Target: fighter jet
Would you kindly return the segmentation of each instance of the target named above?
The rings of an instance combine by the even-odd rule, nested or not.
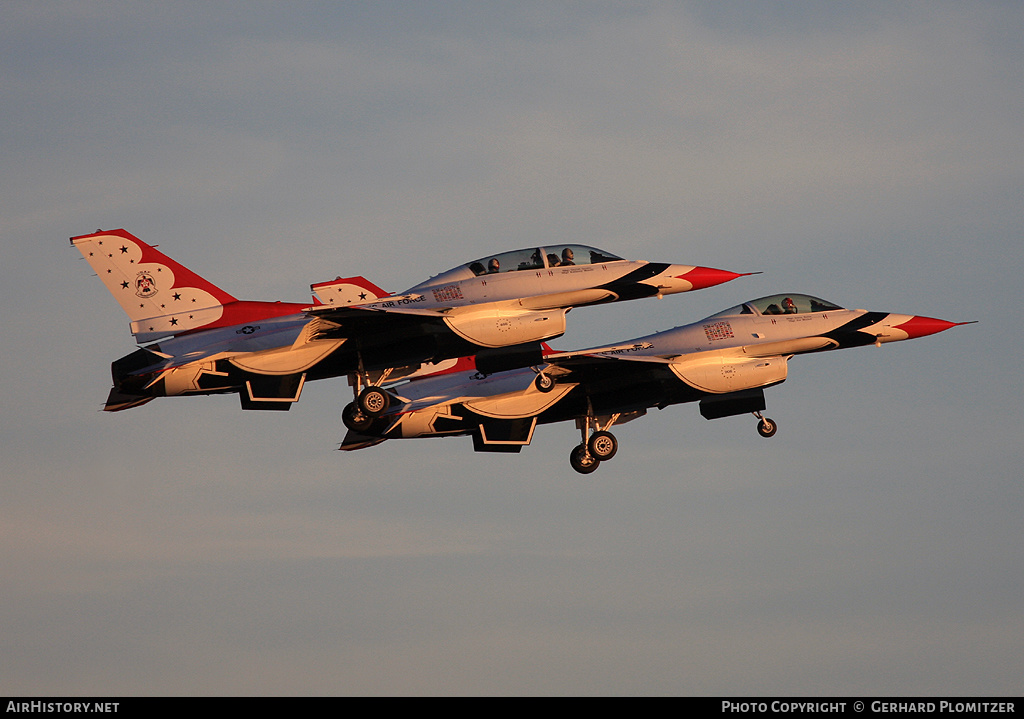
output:
[[[582,440],[570,453],[570,465],[585,475],[616,455],[619,444],[609,428],[642,417],[649,408],[699,401],[700,414],[708,420],[750,413],[758,418],[757,431],[764,437],[774,436],[779,426],[761,413],[766,409],[764,389],[785,382],[791,357],[843,348],[877,345],[931,335],[961,324],[919,316],[846,309],[809,295],[791,293],[765,297],[733,307],[698,322],[610,346],[563,353],[547,352],[543,366],[489,374],[476,371],[469,360],[387,388],[394,399],[391,410],[372,420],[354,421],[350,406],[342,414],[349,431],[340,449],[351,450],[372,446],[388,439],[472,435],[475,451],[517,452],[530,443],[537,424],[575,420]]]
[[[382,415],[391,399],[378,385],[413,373],[423,363],[470,355],[482,371],[496,372],[541,364],[541,342],[565,332],[567,312],[574,307],[666,295],[714,286],[742,275],[706,267],[625,260],[609,252],[581,245],[562,244],[494,254],[454,268],[393,296],[362,277],[340,278],[310,285],[315,297],[311,303],[241,301],[121,228],[70,238],[129,316],[131,332],[143,347],[112,363],[113,386],[104,409],[117,412],[162,397],[238,392],[243,409],[286,410],[298,400],[306,381],[347,375],[354,392],[357,419],[365,421]]]

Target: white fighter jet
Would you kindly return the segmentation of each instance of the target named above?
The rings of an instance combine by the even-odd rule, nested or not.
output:
[[[766,407],[763,389],[784,382],[792,356],[843,348],[882,344],[930,335],[960,324],[927,317],[847,309],[805,294],[781,294],[758,299],[729,309],[695,323],[610,346],[563,353],[547,352],[544,365],[495,373],[478,372],[469,359],[386,388],[392,397],[391,408],[376,419],[359,418],[349,404],[342,418],[349,431],[340,449],[351,450],[372,446],[388,439],[471,435],[476,451],[517,452],[530,443],[537,425],[575,419],[583,441],[570,453],[570,465],[580,473],[590,473],[617,453],[618,442],[608,429],[644,415],[649,408],[699,401],[701,415],[708,420],[749,413],[759,418],[758,433],[769,438],[777,432],[777,423],[761,414]]]
[[[125,231],[120,229],[70,238],[129,316],[131,332],[139,343],[151,343],[112,363],[113,386],[104,409],[114,411],[141,405],[157,397],[238,392],[244,409],[286,410],[299,399],[305,381],[347,375],[355,396],[356,418],[362,422],[382,415],[391,398],[379,385],[409,373],[422,364],[471,354],[481,371],[494,372],[542,364],[541,343],[565,333],[567,312],[574,307],[666,295],[708,287],[735,279],[741,274],[706,267],[625,260],[610,253],[582,245],[560,244],[492,255],[459,266],[393,296],[361,277],[341,278],[311,285],[316,298],[310,303],[241,301]]]

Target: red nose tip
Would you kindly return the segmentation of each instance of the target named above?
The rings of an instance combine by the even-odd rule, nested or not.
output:
[[[682,275],[678,279],[683,279],[692,284],[694,290],[701,289],[721,284],[730,281],[739,277],[759,273],[736,273],[729,271],[698,266]]]
[[[909,320],[895,327],[907,333],[910,339],[929,335],[944,331],[952,327],[968,323],[956,323],[938,319],[919,316],[914,316]]]

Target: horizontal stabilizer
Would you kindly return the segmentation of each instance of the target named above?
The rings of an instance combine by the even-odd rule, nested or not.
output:
[[[374,437],[360,434],[349,430],[338,449],[342,451],[351,451],[371,447],[384,442],[387,439],[383,437]]]
[[[124,394],[120,392],[115,388],[112,388],[103,409],[109,412],[119,411],[143,405],[155,398],[152,396],[143,396]]]

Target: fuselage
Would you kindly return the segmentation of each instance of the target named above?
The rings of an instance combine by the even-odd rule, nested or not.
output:
[[[391,307],[387,302],[395,300],[410,302],[424,308],[460,308],[471,305],[514,300],[526,309],[545,309],[555,307],[570,307],[642,297],[677,293],[721,283],[739,276],[735,273],[685,265],[626,260],[589,247],[575,246],[574,260],[569,263],[559,261],[556,254],[542,247],[506,253],[468,263],[438,275],[405,291],[398,297],[379,301],[376,306]],[[497,262],[500,268],[489,271],[481,271],[490,263]]]
[[[945,330],[955,323],[908,315],[851,310],[805,295],[789,294],[763,298],[726,310],[691,324],[607,346],[548,355],[546,370],[559,379],[553,391],[541,393],[534,384],[536,373],[528,368],[487,376],[468,371],[418,379],[391,389],[403,401],[389,423],[380,422],[377,429],[384,438],[403,438],[475,433],[491,421],[533,418],[540,424],[568,420],[591,413],[601,415],[637,413],[652,407],[695,401],[726,403],[746,392],[778,384],[786,379],[789,359],[794,355],[903,340]]]
[[[246,409],[288,409],[306,381],[361,372],[368,378],[403,367],[392,378],[428,362],[469,355],[477,356],[482,365],[497,370],[539,363],[540,343],[565,333],[567,312],[573,307],[684,292],[730,281],[740,274],[703,267],[625,260],[593,248],[573,244],[551,252],[538,248],[503,253],[459,266],[393,296],[374,297],[364,302],[333,303],[332,282],[313,286],[327,301],[313,306],[273,303],[250,303],[252,311],[240,323],[196,329],[157,342],[113,363],[114,390],[108,409],[123,409],[150,397],[239,392]],[[266,308],[267,316],[258,314],[261,306]],[[170,314],[163,322],[177,322]]]

